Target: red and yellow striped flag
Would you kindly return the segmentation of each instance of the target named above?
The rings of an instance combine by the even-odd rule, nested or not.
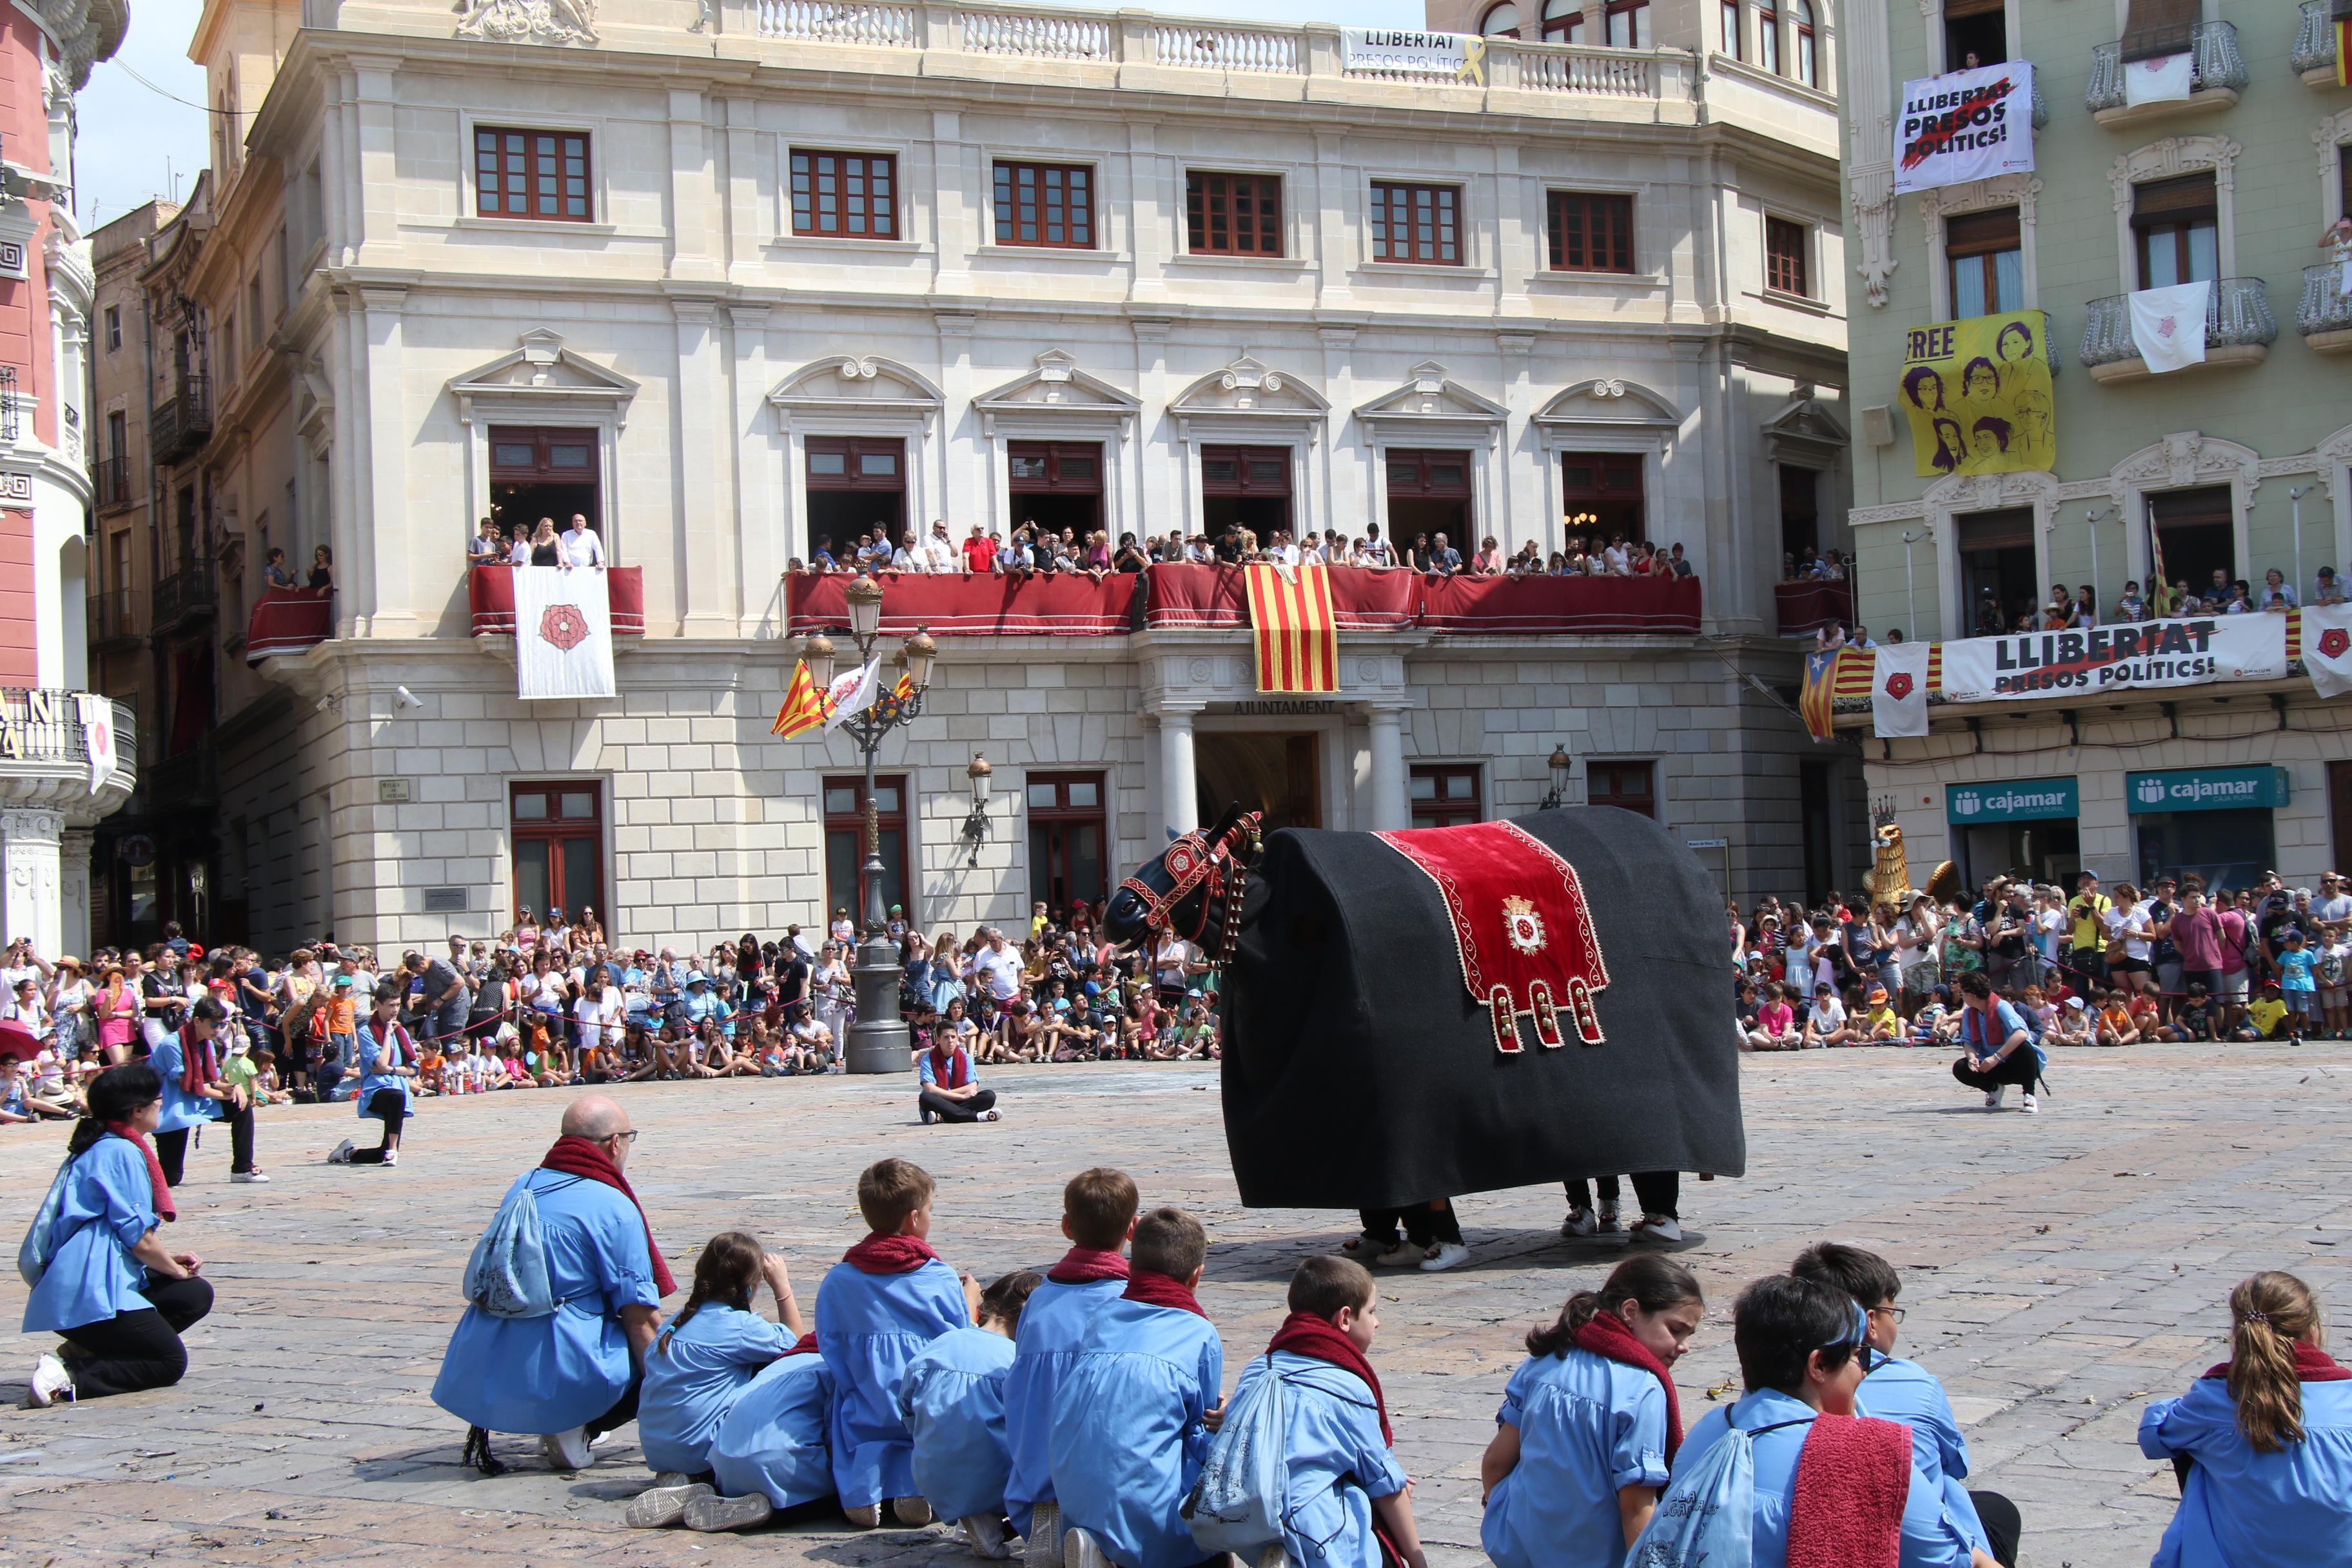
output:
[[[822,723],[824,717],[821,699],[805,661],[798,663],[771,733],[792,739]]]
[[[912,697],[916,690],[911,673],[900,675],[889,695],[893,702],[902,704]]]
[[[1249,614],[1255,631],[1258,690],[1271,692],[1335,692],[1339,689],[1337,628],[1328,571],[1322,565],[1302,565],[1288,572],[1268,563],[1244,566]]]

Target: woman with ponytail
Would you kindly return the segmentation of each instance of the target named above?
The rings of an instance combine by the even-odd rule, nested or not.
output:
[[[1660,1254],[1640,1254],[1617,1266],[1599,1291],[1580,1291],[1569,1300],[1556,1322],[1526,1336],[1528,1358],[1512,1376],[1497,1417],[1498,1429],[1480,1465],[1486,1504],[1481,1543],[1499,1568],[1616,1568],[1649,1520],[1684,1434],[1671,1366],[1684,1353],[1705,1312],[1700,1286],[1689,1269]]]
[[[2147,1458],[2171,1459],[2181,1475],[2182,1498],[2156,1558],[2179,1568],[2264,1568],[2271,1564],[2342,1564],[2352,1561],[2352,1373],[2326,1353],[2319,1303],[2311,1289],[2294,1275],[2266,1270],[2245,1279],[2231,1292],[2231,1357],[2207,1371],[2186,1396],[2154,1402],[2142,1415],[2138,1443]]]
[[[73,1129],[67,1157],[27,1239],[27,1257],[41,1266],[23,1318],[23,1332],[52,1331],[65,1337],[64,1355],[43,1354],[30,1382],[31,1405],[40,1408],[64,1398],[97,1397],[174,1384],[185,1372],[188,1355],[178,1335],[208,1313],[214,1298],[210,1285],[197,1276],[203,1261],[193,1253],[171,1253],[161,1238],[160,1225],[178,1217],[152,1141],[161,1110],[163,1085],[154,1067],[137,1061],[108,1068],[90,1082],[84,1116]]]
[[[680,1521],[695,1500],[711,1498],[709,1447],[733,1401],[764,1367],[794,1351],[805,1330],[783,1260],[747,1233],[730,1231],[712,1237],[697,1260],[690,1294],[676,1317],[658,1333],[646,1355],[637,1415],[645,1460],[657,1473],[652,1489],[632,1501],[625,1517],[634,1526],[655,1527]],[[772,1323],[751,1310],[753,1293],[763,1279],[775,1298],[778,1321]]]

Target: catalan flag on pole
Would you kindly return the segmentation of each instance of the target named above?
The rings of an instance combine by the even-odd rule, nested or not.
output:
[[[1337,626],[1327,568],[1318,564],[1287,569],[1266,563],[1244,566],[1249,615],[1255,632],[1258,690],[1271,692],[1335,692],[1339,689]]]
[[[819,696],[805,660],[797,665],[771,733],[793,739],[823,722],[824,715]]]

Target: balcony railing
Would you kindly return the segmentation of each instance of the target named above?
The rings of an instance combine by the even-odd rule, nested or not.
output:
[[[2201,22],[2192,25],[2189,52],[2192,55],[2191,91],[2193,95],[2226,89],[2234,92],[2243,89],[2249,79],[2233,24],[2227,22]],[[2091,75],[2085,93],[2085,106],[2094,115],[2127,107],[2120,42],[2095,46]]]
[[[212,562],[207,558],[183,560],[176,569],[157,579],[151,595],[152,629],[160,634],[170,630],[184,621],[212,614],[216,605],[216,592]]]
[[[193,374],[180,377],[173,398],[156,405],[151,439],[152,450],[158,461],[170,462],[202,447],[213,433],[213,416],[207,376]]]
[[[2345,289],[2345,264],[2329,262],[2305,268],[2302,292],[2297,310],[2297,329],[2312,347],[2326,353],[2352,349],[2352,293]]]
[[[2336,68],[2336,43],[2332,14],[2332,0],[2305,0],[2300,8],[2300,26],[2290,59],[2291,68],[2313,85],[2334,86]]]
[[[2261,356],[2257,353],[2228,353],[2216,351],[2263,349],[2276,340],[2278,330],[2261,279],[2241,278],[2215,280],[2210,298],[2204,326],[2209,362],[2242,363]],[[2089,302],[2089,316],[2080,351],[2081,363],[2096,372],[2099,367],[2136,365],[2142,358],[2132,331],[2128,294],[2095,299]]]
[[[1780,582],[1774,586],[1779,635],[1785,637],[1811,636],[1833,625],[1852,628],[1855,624],[1853,590],[1851,581],[1795,580]]]
[[[247,665],[258,665],[269,658],[299,654],[333,636],[333,600],[331,592],[304,588],[268,588],[254,604],[248,617],[245,655]]]
[[[87,599],[87,634],[93,647],[135,641],[142,636],[137,621],[131,591],[126,587],[92,592]]]
[[[47,763],[87,768],[90,757],[75,691],[52,689],[0,689],[0,763]],[[135,716],[128,704],[111,702],[117,771],[134,769],[136,754]]]
[[[467,576],[471,636],[512,635],[516,631],[513,566],[495,563],[468,567]],[[642,568],[635,566],[612,566],[605,571],[613,636],[641,637],[645,634],[645,605]]]
[[[102,510],[127,505],[131,499],[128,458],[119,455],[93,460],[91,470],[97,506]]]
[[[0,441],[13,446],[20,439],[22,432],[22,413],[18,390],[17,370],[13,366],[0,366]]]

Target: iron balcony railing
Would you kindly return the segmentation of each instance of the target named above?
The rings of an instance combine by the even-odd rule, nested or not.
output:
[[[136,619],[131,591],[126,587],[95,591],[88,596],[87,631],[92,645],[135,641],[141,635]]]
[[[2189,51],[2192,57],[2191,91],[2223,89],[2243,89],[2249,79],[2232,23],[2219,21],[2196,23],[2191,27]],[[2125,107],[2126,102],[2120,42],[2095,46],[2093,67],[2085,95],[2086,109],[2095,113]]]
[[[2210,294],[2205,321],[2205,342],[2208,349],[2272,343],[2279,331],[2261,279],[2239,278],[2216,279]],[[2142,357],[2132,332],[2128,294],[2093,299],[2079,356],[2084,366],[2094,367]]]
[[[169,462],[202,447],[212,437],[213,420],[207,376],[192,373],[178,379],[173,398],[156,405],[151,440],[157,460]]]
[[[2307,337],[2322,333],[2352,331],[2352,294],[2345,289],[2345,265],[2339,262],[2330,262],[2305,268],[2296,319],[2299,333]]]
[[[128,505],[131,500],[128,458],[118,455],[94,460],[91,468],[97,507],[105,509]]]
[[[2332,0],[2305,0],[2300,8],[2300,26],[2290,60],[2291,68],[2299,75],[2323,69],[2333,72],[2336,58],[2336,29],[2333,25]]]
[[[207,558],[183,559],[177,569],[158,578],[151,596],[152,628],[158,633],[167,631],[183,620],[214,612],[216,597],[212,562]]]
[[[12,445],[17,442],[21,436],[21,409],[18,389],[17,370],[13,366],[0,366],[0,440]]]
[[[77,698],[83,694],[62,689],[0,689],[0,763],[26,763],[89,765],[89,751]],[[131,767],[135,755],[135,715],[127,704],[115,700],[111,704],[118,767]]]

